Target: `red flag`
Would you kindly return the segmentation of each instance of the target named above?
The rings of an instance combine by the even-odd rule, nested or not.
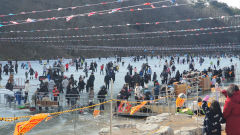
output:
[[[54,17],[52,17],[51,20],[56,20],[56,18]]]
[[[144,5],[151,5],[151,3],[144,3]]]
[[[130,11],[134,11],[134,9],[130,9]]]
[[[88,16],[92,16],[92,15],[96,14],[96,12],[92,12],[88,14]]]

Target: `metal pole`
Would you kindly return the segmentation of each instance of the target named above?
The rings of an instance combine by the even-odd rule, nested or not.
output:
[[[198,118],[199,112],[198,105],[197,107],[197,128],[198,126]],[[198,101],[199,95],[198,90],[198,83],[196,89],[197,87],[197,103]],[[203,88],[202,91],[204,90]]]
[[[112,118],[113,114],[112,110],[113,108],[113,104],[111,100],[110,105],[110,135],[112,135]],[[113,98],[113,92],[112,94],[113,90],[113,79],[111,79],[111,87],[110,96],[110,100],[114,99]]]
[[[167,83],[165,86],[167,99],[168,104],[168,108],[169,116],[170,116],[170,108],[169,97],[167,87]],[[169,118],[170,121],[170,117]]]
[[[76,135],[76,111],[74,111],[74,135]]]

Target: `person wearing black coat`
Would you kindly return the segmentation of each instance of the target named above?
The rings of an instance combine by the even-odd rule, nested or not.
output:
[[[79,93],[77,89],[77,88],[72,87],[70,84],[67,86],[67,89],[66,98],[69,106],[69,103],[72,107],[75,106],[76,106],[77,101],[79,97]]]
[[[80,78],[78,84],[79,91],[80,93],[83,92],[84,89],[86,84],[82,78]]]
[[[213,101],[210,108],[209,108],[207,103],[206,96],[203,100],[203,102],[202,107],[206,115],[205,114],[204,125],[204,131],[205,131],[207,135],[221,135],[221,123],[225,123],[225,120],[221,111],[221,109],[219,103],[217,101]]]
[[[180,74],[179,69],[176,73],[175,78],[178,83],[180,80]]]
[[[15,65],[15,71],[17,75],[18,72],[18,66],[17,61]]]
[[[93,73],[94,72],[92,72],[89,78],[89,87],[94,87],[94,83],[95,77]]]
[[[78,73],[79,65],[79,64],[77,60],[76,61],[76,70]]]
[[[175,73],[176,68],[174,64],[172,67],[172,73]]]
[[[152,80],[153,82],[157,80],[157,76],[156,72],[154,72]]]
[[[35,72],[34,71],[31,67],[29,71],[30,75],[30,79],[33,79],[33,76]]]
[[[128,93],[128,89],[125,85],[121,90],[120,93],[121,100],[122,99],[128,100],[128,99],[130,95],[129,91]]]
[[[103,103],[105,100],[107,94],[107,90],[105,86],[102,86],[99,92],[98,91],[98,96],[97,97],[100,103]],[[104,104],[101,104],[100,106],[100,110],[104,110]]]
[[[104,78],[105,85],[108,90],[109,88],[110,79],[111,79],[109,75],[107,74]]]
[[[13,85],[9,79],[8,81],[5,88],[11,90],[12,92],[13,88]]]
[[[125,83],[130,84],[131,82],[131,76],[129,75],[129,71],[125,77]]]

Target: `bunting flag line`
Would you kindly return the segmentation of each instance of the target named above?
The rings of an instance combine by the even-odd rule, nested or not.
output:
[[[40,13],[47,12],[60,11],[67,10],[71,9],[69,10],[74,10],[78,8],[90,7],[102,5],[112,4],[122,2],[134,1],[132,0],[118,0],[116,1],[107,2],[103,2],[92,4],[88,4],[76,6],[66,7],[61,7],[53,9],[49,9],[34,11],[34,10],[27,12],[28,11],[23,11],[16,13],[1,14],[0,17],[1,18],[13,16],[25,15],[30,14]],[[172,2],[169,0],[167,1],[164,2]]]
[[[205,28],[189,29],[177,30],[161,31],[146,32],[130,33],[125,33],[109,34],[101,34],[89,35],[81,35],[59,36],[52,36],[36,37],[21,37],[5,38],[0,38],[0,40],[5,39],[3,40],[10,39],[42,39],[51,39],[68,38],[81,38],[98,37],[115,36],[125,36],[140,35],[157,34],[167,34],[172,33],[189,32],[195,32],[204,31],[217,30],[232,29],[236,29],[240,28],[240,25],[236,25],[238,26],[219,27],[211,27]],[[197,33],[196,33],[192,35],[199,34]],[[172,36],[174,35],[170,35],[168,36]]]
[[[123,40],[142,40],[147,39],[162,38],[179,37],[197,36],[204,35],[222,34],[229,33],[233,33],[240,32],[240,30],[236,30],[232,31],[228,31],[214,32],[208,32],[200,33],[188,34],[176,35],[160,36],[148,36],[150,37],[145,36],[141,37],[125,38],[103,38],[105,39],[101,38],[100,39],[98,38],[91,39],[85,40],[58,40],[42,41],[35,41],[40,39],[22,40],[24,39],[1,39],[0,41],[3,42],[30,42],[47,43],[57,43],[74,42],[80,42],[97,41],[106,41]]]
[[[174,45],[160,46],[142,46],[132,45],[132,47],[128,46],[92,46],[80,44],[81,45],[71,45],[67,44],[63,45],[55,44],[57,45],[49,44],[45,45],[41,44],[37,44],[33,46],[40,46],[49,47],[66,49],[73,50],[83,50],[90,51],[88,50],[95,51],[119,51],[142,51],[146,52],[146,50],[149,51],[170,51],[175,52],[173,51],[190,50],[190,51],[209,50],[216,51],[224,49],[229,50],[240,50],[240,43],[212,43],[210,44],[200,44],[184,45],[182,44]],[[24,44],[27,45],[31,45],[32,47],[32,43],[30,44]],[[182,47],[177,47],[180,46]]]
[[[195,21],[200,22],[198,21],[211,20],[219,19],[221,20],[225,18],[227,19],[234,18],[239,18],[240,16],[240,15],[235,15],[231,16],[219,16],[215,17],[197,18],[192,18],[177,20],[169,21],[165,21],[147,22],[141,23],[137,22],[133,24],[124,24],[112,25],[98,26],[80,27],[71,28],[57,29],[45,29],[39,30],[41,29],[33,30],[25,30],[19,31],[21,30],[15,31],[8,31],[0,32],[0,34],[18,33],[25,33],[42,32],[60,31],[78,30],[91,29],[108,28],[121,27],[125,27],[145,25],[155,25],[171,23],[191,22]],[[71,17],[65,20],[70,20],[73,18]],[[1,28],[1,24],[0,26]]]
[[[142,4],[129,6],[123,7],[118,8],[120,9],[124,9],[136,7],[141,6],[145,6],[144,3]],[[113,9],[107,9],[109,10],[98,11],[100,15],[104,13],[105,12],[112,13],[108,11],[115,10]],[[169,2],[169,0],[164,0],[166,1],[162,1],[152,2],[153,3],[160,3]],[[1,23],[6,25],[7,24],[12,22],[10,21],[2,21],[4,22],[0,22]],[[13,20],[20,23],[22,22],[26,22],[26,20]],[[88,14],[92,12],[90,12],[88,13],[76,14],[81,16],[83,14],[86,16],[86,15],[90,15]],[[50,21],[52,17],[48,17],[50,18],[43,18],[45,19],[49,19]],[[58,18],[60,17],[56,17],[54,18]],[[97,11],[92,11],[95,12]],[[67,17],[69,16],[64,16]],[[73,16],[72,14],[71,16]],[[43,19],[42,17],[41,19]],[[36,18],[35,20],[37,20]]]
[[[125,7],[120,8],[121,10],[117,11],[119,12],[115,12],[113,13],[117,13],[132,12],[139,11],[155,9],[168,8],[184,6],[195,5],[190,3],[191,4],[182,4],[167,6],[164,5],[160,7],[150,8],[142,8],[132,9],[133,7],[137,7],[142,6],[145,4],[136,5]],[[73,17],[77,17],[90,16],[97,15],[112,14],[112,10],[116,9],[114,8],[115,9],[111,9],[99,11],[92,12],[79,14],[71,15],[69,15]],[[35,21],[33,22],[53,21],[51,20],[54,20],[65,19],[70,16],[65,16],[61,17],[56,17],[46,18],[34,19]],[[10,24],[6,24],[0,27],[0,28],[3,27],[11,26],[16,25],[24,24],[29,23],[34,23],[32,22],[26,22],[26,20],[21,20],[17,23],[19,24],[13,24],[10,20]],[[152,4],[161,3],[162,1],[158,2],[152,2]],[[122,12],[122,9],[127,9],[128,10],[123,10]],[[131,8],[131,9],[130,10],[126,8]],[[198,2],[201,3],[203,2]]]

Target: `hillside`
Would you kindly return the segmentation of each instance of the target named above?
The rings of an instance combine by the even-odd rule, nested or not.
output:
[[[240,14],[239,10],[229,8],[226,4],[222,4],[217,2],[212,2],[208,5],[201,3],[183,6],[178,6],[182,4],[191,4],[186,0],[177,0],[177,6],[169,2],[163,2],[153,5],[156,7],[167,6],[167,8],[160,8],[131,12],[127,12],[88,16],[75,17],[68,22],[64,19],[31,23],[5,27],[0,28],[0,32],[19,31],[30,31],[34,30],[36,32],[9,33],[0,33],[0,38],[33,37],[45,37],[44,39],[40,39],[28,40],[10,40],[4,41],[0,40],[0,59],[27,59],[50,58],[58,56],[70,57],[75,56],[81,56],[92,57],[105,56],[118,54],[119,55],[130,55],[136,53],[141,53],[147,50],[151,50],[151,47],[164,48],[169,51],[159,51],[162,53],[186,53],[190,52],[199,53],[205,53],[214,52],[218,53],[225,52],[234,52],[238,53],[240,49],[232,48],[222,48],[230,45],[221,43],[236,43],[240,42],[240,32],[227,32],[215,34],[214,32],[232,31],[239,30],[239,28],[229,29],[219,29],[211,30],[186,32],[181,30],[220,27],[225,27],[238,26],[240,21],[238,17],[219,19],[209,19],[198,21],[188,21],[176,23],[177,20],[193,19],[224,16],[231,16],[236,14]],[[24,11],[36,11],[50,9],[56,9],[60,7],[67,7],[99,3],[103,2],[102,0],[96,0],[92,1],[88,0],[83,1],[75,0],[20,0],[2,0],[0,7],[1,11],[0,14],[18,13]],[[6,21],[25,20],[29,18],[33,19],[42,18],[47,18],[73,15],[78,14],[130,6],[146,3],[160,2],[159,0],[132,0],[118,3],[78,8],[74,10],[70,9],[68,10],[48,12],[6,17],[0,17],[0,22]],[[164,22],[166,21],[174,21],[176,22],[163,23],[156,25],[135,25],[123,27],[102,28],[58,31],[38,32],[36,30],[79,28],[95,26],[121,25],[151,22]],[[137,34],[131,35],[116,35],[120,33],[133,33],[156,32],[159,31],[169,31],[166,33]],[[219,49],[196,49],[196,47],[209,47],[209,44],[214,44],[210,46],[220,45]],[[46,38],[46,37],[67,36],[75,36],[77,35],[82,37],[54,38]],[[152,8],[149,6],[140,6],[139,8]],[[100,36],[92,36],[84,37],[84,35],[102,35]],[[195,35],[198,33],[212,33],[214,34],[205,34]],[[105,34],[116,34],[109,36],[102,36]],[[182,32],[170,32],[178,30]],[[127,8],[123,10],[129,10],[132,8]],[[170,51],[169,48],[176,48]],[[104,2],[110,2],[109,0],[105,0]],[[113,38],[117,40],[107,40]],[[135,38],[133,39],[125,39],[127,38]],[[81,41],[83,40],[90,40],[88,41]],[[124,48],[119,49],[120,46]],[[139,47],[135,49],[132,47]],[[156,48],[152,50],[157,51]],[[90,49],[88,48],[94,46]]]

